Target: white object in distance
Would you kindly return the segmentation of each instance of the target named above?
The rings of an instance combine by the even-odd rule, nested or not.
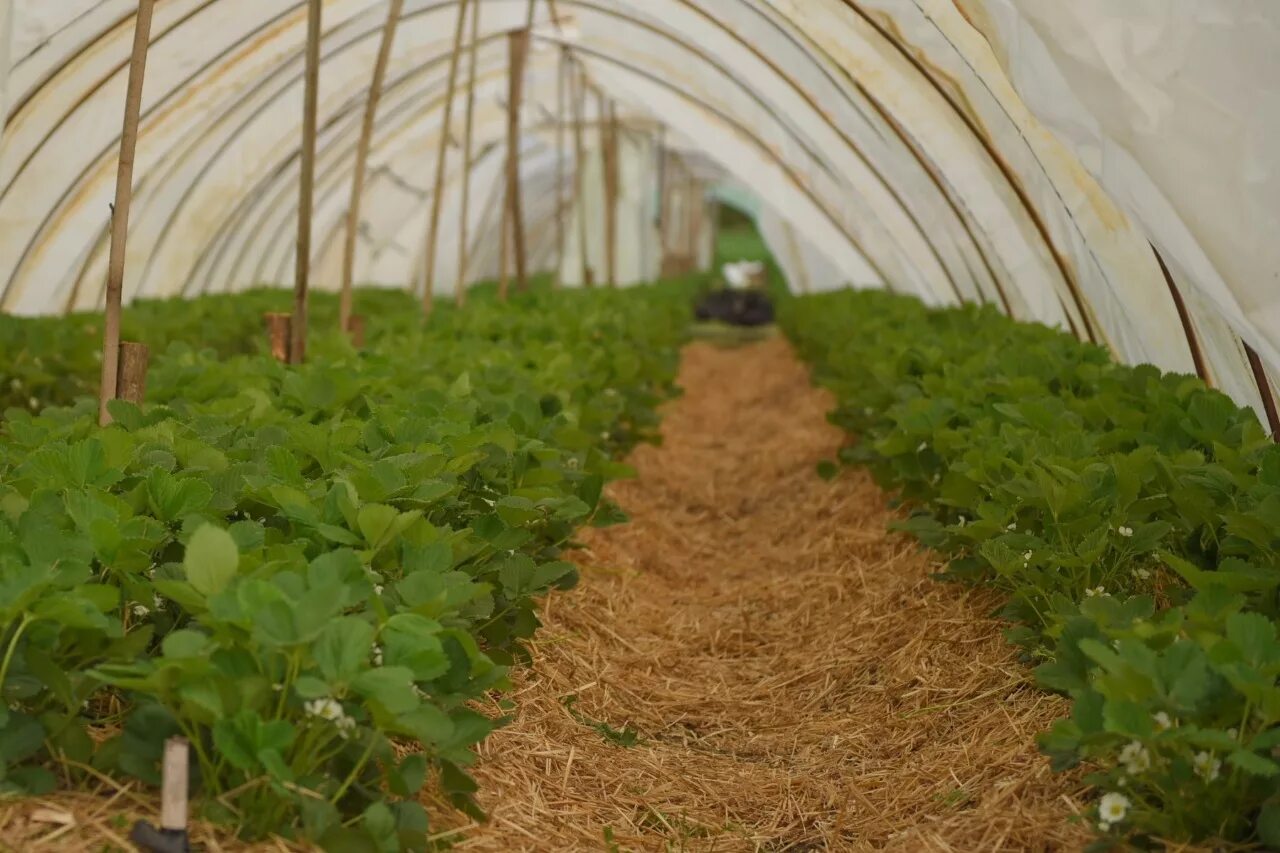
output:
[[[758,282],[764,271],[764,264],[759,261],[738,261],[725,264],[722,269],[723,278],[730,289],[740,290],[750,288],[754,283]]]

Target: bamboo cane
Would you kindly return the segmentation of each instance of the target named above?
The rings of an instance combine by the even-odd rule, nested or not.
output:
[[[501,187],[502,202],[500,216],[500,234],[499,279],[498,296],[499,300],[504,302],[508,300],[510,271],[509,265],[510,253],[510,220],[509,185],[505,177]]]
[[[581,258],[583,286],[592,287],[594,276],[589,262],[588,245],[588,229],[585,207],[585,164],[584,119],[586,90],[585,69],[579,66],[570,79],[575,85],[575,90],[572,94],[574,110],[575,175],[575,205],[579,226],[579,249]]]
[[[456,307],[463,307],[466,303],[469,268],[469,257],[468,246],[471,185],[471,176],[473,165],[474,131],[474,121],[476,94],[478,51],[480,35],[480,14],[481,4],[478,0],[472,6],[472,20],[464,140],[464,168],[463,172],[460,227],[456,284],[454,293]]]
[[[611,105],[607,102],[603,92],[597,92],[598,109],[601,119],[599,128],[601,148],[602,176],[603,181],[605,229],[604,242],[606,273],[606,279],[610,287],[616,287],[616,235],[617,221],[615,173],[616,141],[614,134],[614,118]]]
[[[556,259],[555,274],[552,280],[554,288],[560,288],[566,247],[566,232],[564,202],[564,186],[566,170],[566,147],[565,132],[567,48],[563,48],[559,57],[557,69],[556,155]],[[554,18],[555,11],[553,6],[552,12]]]
[[[128,226],[132,195],[132,183],[146,65],[155,0],[140,0],[135,21],[135,32],[128,76],[115,197],[112,214],[104,326],[102,368],[99,399],[99,423],[104,426],[112,423],[107,403],[117,397],[120,348],[121,305],[126,256]]]
[[[366,102],[360,136],[358,142],[350,202],[347,215],[343,267],[339,308],[339,323],[342,330],[350,333],[353,309],[353,279],[361,203],[373,133],[387,69],[404,3],[404,0],[391,0],[382,32],[380,45]]]
[[[511,235],[511,245],[514,255],[517,289],[522,292],[528,289],[527,259],[521,187],[521,160],[520,127],[525,63],[528,51],[530,37],[528,29],[509,34],[508,158],[507,172],[509,219]]]
[[[698,195],[697,182],[692,170],[688,170],[685,191],[686,196],[685,205],[685,238],[687,254],[695,270],[697,267],[697,233],[698,225],[696,204]]]
[[[499,183],[490,196],[484,206],[479,223],[479,227],[472,238],[468,249],[469,267],[478,269],[478,262],[486,242],[485,235],[491,233],[496,219],[499,226],[502,221],[502,214],[505,209],[505,183]]]
[[[318,87],[322,22],[322,0],[309,0],[308,5],[303,130],[301,156],[300,194],[294,300],[290,329],[291,338],[288,356],[290,364],[301,364],[305,359],[306,351],[308,316],[309,281],[314,199],[314,181],[318,112]]]
[[[425,285],[423,299],[423,316],[430,316],[433,306],[438,235],[443,198],[444,182],[451,127],[453,103],[456,91],[457,74],[465,29],[466,15],[470,0],[460,0],[449,68],[444,113],[439,145],[434,188],[426,249]]]

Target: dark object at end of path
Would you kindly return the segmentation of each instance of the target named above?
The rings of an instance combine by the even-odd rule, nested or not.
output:
[[[188,853],[192,850],[186,830],[158,829],[148,822],[139,820],[133,827],[129,838],[139,849],[148,853]]]
[[[766,294],[752,290],[726,290],[711,291],[700,297],[695,306],[695,318],[700,321],[720,321],[731,325],[752,327],[768,325],[774,322],[775,316],[773,303]]]

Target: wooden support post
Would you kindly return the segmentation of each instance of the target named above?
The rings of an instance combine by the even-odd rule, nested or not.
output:
[[[505,199],[504,186],[500,183],[491,194],[484,207],[479,223],[479,227],[468,248],[468,265],[472,268],[476,267],[483,246],[489,242],[487,235],[493,231],[496,219],[500,226],[502,213],[505,208]]]
[[[1280,411],[1277,406],[1276,397],[1266,372],[1265,366],[1256,350],[1246,342],[1241,340],[1245,352],[1264,406],[1264,410],[1273,441],[1280,441]]]
[[[554,289],[562,286],[562,278],[567,239],[566,234],[564,188],[566,173],[566,147],[565,132],[567,103],[566,88],[566,76],[568,65],[568,47],[563,47],[560,54],[557,71],[556,153],[556,260],[555,273],[552,280]],[[554,19],[555,12],[554,7],[552,13]]]
[[[354,347],[358,349],[363,348],[366,342],[366,318],[362,315],[352,314],[347,320],[344,330],[348,335]]]
[[[498,296],[501,301],[506,302],[509,297],[510,271],[510,218],[509,185],[504,182],[502,190],[502,208],[500,218],[501,223],[499,269],[499,281]]]
[[[186,739],[181,737],[172,737],[165,742],[162,770],[162,792],[160,829],[165,833],[185,832],[188,823],[189,769],[189,745]]]
[[[507,198],[511,236],[511,245],[514,255],[517,289],[522,292],[527,291],[529,285],[521,187],[521,160],[520,127],[525,63],[530,41],[529,30],[514,31],[509,35],[508,125]]]
[[[472,6],[472,16],[464,139],[464,166],[462,178],[462,190],[457,269],[454,297],[456,306],[460,308],[466,305],[467,288],[469,276],[469,253],[468,249],[471,183],[474,152],[474,122],[476,95],[478,51],[480,35],[480,16],[481,4],[478,0]]]
[[[668,149],[664,145],[659,154],[659,210],[658,219],[659,241],[662,274],[665,278],[670,265],[671,250],[668,235],[670,229],[672,196],[670,179],[671,173],[670,155]]]
[[[655,164],[657,177],[656,181],[658,193],[658,207],[655,213],[655,226],[658,230],[660,237],[659,248],[660,256],[665,254],[665,242],[662,238],[666,214],[666,125],[660,125],[655,143]]]
[[[289,363],[301,364],[306,356],[310,267],[318,106],[318,87],[322,25],[322,0],[308,0],[308,20],[306,48],[304,104],[302,134],[300,192],[294,302],[290,331],[291,335],[288,356]]]
[[[149,349],[145,344],[133,342],[121,342],[119,346],[119,357],[117,377],[117,398],[140,406],[144,401],[149,358]]]
[[[698,250],[698,215],[699,195],[697,182],[691,169],[687,174],[685,207],[686,211],[685,225],[686,229],[686,246],[687,254],[690,259],[693,269],[697,270]]]
[[[1192,359],[1198,376],[1208,387],[1214,387],[1211,375],[1190,315],[1184,300],[1162,256],[1153,243],[1149,243],[1168,287],[1182,326]]]
[[[144,79],[154,6],[154,0],[139,0],[132,52],[129,67],[114,203],[112,212],[104,327],[103,352],[99,399],[99,424],[105,426],[112,422],[107,406],[109,401],[116,398],[119,375],[121,308],[129,216],[132,198],[132,184]]]
[[[290,352],[292,333],[292,318],[290,314],[284,313],[266,313],[264,317],[268,331],[270,351],[273,357],[280,362],[288,363],[290,359]]]
[[[353,308],[353,282],[361,203],[378,106],[382,93],[386,72],[405,0],[390,0],[388,14],[383,27],[379,49],[366,102],[356,156],[350,201],[347,215],[342,277],[339,307],[339,322],[341,330],[349,329]]]
[[[579,66],[571,78],[575,84],[572,96],[574,111],[575,177],[575,208],[579,226],[579,246],[582,268],[582,278],[584,286],[589,288],[594,285],[594,273],[589,261],[588,226],[585,208],[585,190],[586,174],[585,163],[584,120],[586,89],[585,68]]]
[[[600,93],[599,98],[601,117],[600,129],[602,152],[602,166],[604,185],[604,211],[605,227],[604,244],[606,263],[606,281],[611,288],[617,287],[617,247],[619,182],[618,165],[618,132],[615,106]]]
[[[444,193],[448,146],[451,136],[452,112],[466,20],[466,14],[470,0],[460,0],[451,53],[435,177],[425,254],[425,284],[423,298],[423,316],[430,316],[433,307],[439,227]]]
[[[708,213],[706,220],[709,229],[708,240],[711,247],[712,261],[713,266],[718,255],[720,230],[721,208],[719,202],[712,198],[705,206]]]

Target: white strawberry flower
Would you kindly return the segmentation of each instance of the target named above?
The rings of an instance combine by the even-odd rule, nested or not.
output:
[[[1151,576],[1151,572],[1147,569],[1139,567],[1140,568],[1135,568],[1133,572],[1136,577],[1142,580],[1148,580]]]
[[[1166,731],[1170,729],[1174,726],[1174,722],[1168,713],[1164,711],[1160,711],[1153,714],[1153,719],[1158,731]]]
[[[1124,795],[1113,791],[1102,796],[1099,806],[1099,814],[1101,822],[1101,828],[1105,831],[1110,829],[1111,825],[1124,820],[1131,805],[1130,800]]]
[[[1017,525],[1016,520],[1009,523],[1006,527],[1007,531],[1013,532],[1017,530]]]
[[[383,666],[383,650],[381,646],[375,645],[372,649],[372,657],[374,666],[379,667]]]
[[[1194,756],[1192,763],[1195,773],[1207,781],[1214,781],[1220,776],[1221,761],[1208,751],[1201,751]]]
[[[149,615],[150,609],[140,603],[135,603],[131,609],[132,614],[137,618],[144,618]]]
[[[1134,534],[1133,528],[1126,526],[1121,525],[1117,531],[1120,536],[1127,538],[1131,538]]]
[[[1085,596],[1088,598],[1103,597],[1109,596],[1109,594],[1102,585],[1097,587],[1091,588],[1085,590]]]
[[[1143,744],[1137,741],[1132,741],[1121,750],[1119,757],[1120,762],[1124,764],[1129,774],[1137,776],[1152,767],[1150,754]]]
[[[308,701],[304,706],[305,711],[310,715],[329,721],[336,721],[342,719],[345,715],[342,705],[334,699],[326,697]]]
[[[917,448],[917,452],[924,452],[928,447],[927,442],[922,441]]]

